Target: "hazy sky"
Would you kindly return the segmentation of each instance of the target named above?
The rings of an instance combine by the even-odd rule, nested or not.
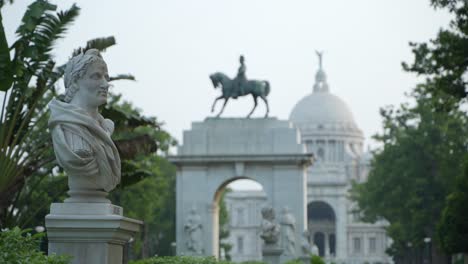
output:
[[[401,61],[413,61],[408,41],[421,42],[434,38],[440,27],[447,27],[450,16],[445,11],[435,10],[429,6],[429,0],[332,0],[327,1],[217,0],[104,1],[73,1],[63,0],[51,2],[58,3],[59,9],[68,8],[75,2],[82,8],[81,14],[69,31],[65,38],[56,44],[56,59],[61,63],[66,61],[74,48],[84,45],[88,39],[113,35],[119,43],[104,54],[111,74],[132,73],[137,77],[137,82],[122,81],[114,83],[114,90],[123,94],[124,98],[143,110],[145,114],[155,116],[165,123],[164,128],[181,142],[182,130],[190,128],[191,121],[200,121],[209,116],[211,103],[221,91],[213,89],[208,77],[210,73],[221,71],[231,76],[236,74],[239,54],[245,54],[248,78],[269,80],[273,89],[269,96],[271,115],[286,120],[297,101],[311,92],[318,63],[315,50],[324,50],[324,67],[327,74],[331,92],[342,98],[351,108],[358,126],[363,130],[367,144],[375,145],[369,137],[380,130],[381,121],[378,111],[380,107],[405,101],[404,94],[417,84],[416,76],[402,72]],[[7,5],[2,11],[6,33],[11,45],[14,34],[29,1],[16,0],[13,5]],[[224,116],[245,117],[252,107],[253,100],[249,97],[229,102]],[[265,109],[261,101],[254,116],[263,116]]]
[[[123,94],[124,98],[132,102],[146,114],[156,116],[165,123],[164,128],[180,141],[183,129],[189,129],[191,121],[199,121],[211,115],[209,106],[220,91],[213,88],[207,75],[219,70],[231,76],[236,75],[239,54],[245,54],[248,78],[269,80],[273,89],[269,96],[271,115],[287,120],[294,105],[304,96],[311,92],[318,63],[314,50],[324,50],[324,67],[327,74],[331,92],[342,98],[351,108],[358,126],[363,130],[368,143],[372,144],[369,137],[381,129],[378,107],[404,102],[404,92],[415,86],[417,80],[415,76],[402,71],[400,62],[413,60],[408,41],[422,42],[434,37],[439,28],[448,26],[449,16],[446,12],[429,7],[429,0],[406,0],[306,1],[238,0],[227,1],[215,0],[179,1],[175,0],[141,1],[63,1],[51,1],[59,4],[59,9],[64,9],[76,2],[82,8],[81,14],[64,39],[56,43],[56,57],[59,62],[65,62],[74,48],[84,45],[91,38],[114,35],[119,43],[104,54],[111,74],[132,73],[137,77],[137,82],[122,81],[114,83],[114,90]],[[16,28],[29,1],[17,1],[12,5],[8,5],[2,10],[8,39],[12,42]],[[224,116],[244,117],[252,107],[253,100],[249,97],[229,102]],[[254,116],[262,116],[265,110],[264,105],[260,103]]]

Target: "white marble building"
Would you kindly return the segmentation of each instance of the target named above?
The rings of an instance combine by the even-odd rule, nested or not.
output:
[[[319,69],[316,74],[312,93],[306,96],[299,101],[291,112],[290,119],[300,130],[303,142],[306,146],[308,151],[314,153],[316,160],[313,166],[309,167],[307,173],[308,182],[307,199],[309,240],[318,246],[320,255],[336,263],[350,263],[354,264],[373,263],[391,263],[391,258],[384,253],[390,241],[384,230],[385,225],[383,221],[373,224],[364,223],[359,221],[359,216],[354,213],[355,205],[347,198],[352,180],[360,182],[365,181],[368,173],[370,154],[363,151],[364,139],[363,134],[355,122],[352,112],[344,101],[337,96],[331,93],[327,83],[327,78],[320,61]],[[247,192],[231,192],[226,198],[231,219],[230,224],[231,234],[229,240],[232,245],[231,256],[234,261],[261,260],[261,254],[259,249],[260,241],[255,234],[260,222],[260,212],[261,204],[265,202],[264,194],[255,191]]]
[[[253,260],[261,260],[262,256],[261,252],[262,246],[262,242],[259,238],[259,234],[261,219],[261,208],[267,204],[267,199],[266,194],[262,191],[234,191],[226,194],[226,206],[229,211],[229,217],[230,236],[227,242],[228,242],[233,246],[230,252],[233,261],[238,262]]]

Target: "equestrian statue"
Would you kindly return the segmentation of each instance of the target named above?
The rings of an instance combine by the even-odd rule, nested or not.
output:
[[[251,116],[257,106],[257,98],[259,97],[265,102],[266,106],[266,110],[265,118],[268,117],[269,109],[267,98],[270,91],[270,85],[268,81],[264,80],[247,80],[246,75],[246,68],[245,63],[244,56],[240,55],[240,65],[237,76],[232,80],[226,75],[220,72],[217,72],[209,76],[213,84],[214,88],[221,88],[222,94],[214,100],[212,107],[211,112],[213,112],[217,101],[224,98],[224,103],[221,110],[217,115],[218,118],[222,113],[227,103],[230,98],[236,99],[241,96],[252,95],[254,102],[254,106],[248,115],[247,118]]]

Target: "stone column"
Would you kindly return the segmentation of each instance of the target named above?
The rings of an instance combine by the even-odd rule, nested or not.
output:
[[[326,258],[328,258],[330,254],[329,249],[329,234],[325,232],[324,233],[324,254]]]
[[[283,253],[283,249],[276,245],[264,245],[262,249],[262,251],[263,261],[267,263],[268,264],[278,264],[282,263],[280,261],[281,254]]]
[[[338,198],[337,209],[337,215],[335,229],[336,227],[335,238],[335,250],[337,259],[347,259],[347,249],[346,247],[348,238],[347,237],[347,227],[346,229],[347,221],[347,214],[345,204],[346,204],[344,195]]]
[[[143,223],[141,221],[124,217],[122,208],[108,203],[53,203],[51,206],[51,213],[47,215],[45,220],[49,244],[48,252],[60,255],[65,254],[72,256],[72,264],[109,264],[122,263],[124,246],[135,233],[139,231],[140,227]]]
[[[218,253],[219,247],[219,206],[215,203],[208,205],[208,213],[209,217],[211,220],[211,225],[207,225],[212,227],[208,231],[208,233],[211,233],[211,239],[207,239],[205,240],[211,242],[211,247],[209,246],[207,247],[209,251],[207,253],[208,256],[214,256],[217,260],[219,257],[219,251]]]

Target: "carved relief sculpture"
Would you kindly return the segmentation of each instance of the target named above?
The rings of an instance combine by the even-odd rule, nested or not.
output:
[[[287,207],[284,207],[282,211],[282,215],[280,223],[281,229],[281,246],[284,250],[284,254],[290,256],[294,256],[296,251],[295,249],[296,245],[296,221],[293,215],[292,215]]]
[[[308,239],[309,237],[309,233],[306,229],[302,234],[301,239],[301,250],[302,256],[310,256],[312,253],[312,247]]]
[[[263,239],[266,245],[277,245],[279,241],[280,232],[280,228],[278,223],[275,222],[275,213],[273,208],[271,207],[264,207],[261,212],[262,216],[261,233],[260,237]]]
[[[187,218],[186,222],[184,226],[184,230],[187,236],[186,244],[187,250],[191,253],[197,254],[198,255],[203,254],[203,250],[202,241],[203,241],[202,230],[201,216],[197,213],[196,208],[192,208]]]

